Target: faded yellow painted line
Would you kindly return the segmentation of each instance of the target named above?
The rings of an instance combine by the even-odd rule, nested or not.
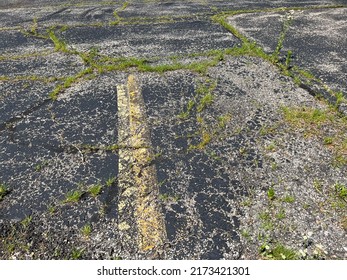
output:
[[[143,97],[136,81],[135,76],[129,75],[126,88],[122,85],[117,86],[117,95],[119,123],[118,134],[119,140],[121,147],[119,150],[119,184],[123,197],[134,198],[133,205],[138,234],[137,243],[140,250],[144,252],[159,247],[164,244],[166,237],[165,223],[158,202],[158,197],[159,191],[157,181],[156,169],[152,161],[154,157],[153,149],[151,144],[149,128],[148,128]],[[118,208],[120,212],[124,211],[129,203],[129,200],[119,199]],[[122,228],[129,229],[124,220],[120,225]]]
[[[118,141],[119,147],[118,176],[118,183],[119,191],[120,195],[118,203],[118,213],[123,215],[123,212],[126,208],[127,204],[129,204],[129,197],[135,192],[134,187],[132,181],[132,177],[130,168],[132,159],[132,151],[128,149],[131,145],[130,140],[130,132],[129,128],[130,124],[129,113],[129,95],[127,89],[125,85],[117,85],[117,95],[118,117]],[[121,221],[118,227],[122,230],[126,228],[130,228],[126,221]]]

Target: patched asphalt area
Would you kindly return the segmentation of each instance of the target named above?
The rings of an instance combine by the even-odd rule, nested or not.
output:
[[[292,11],[290,14],[281,12],[273,13],[261,13],[238,15],[229,19],[229,22],[250,38],[261,44],[269,53],[276,49],[280,34],[283,30],[285,24],[289,25],[283,43],[282,54],[284,58],[287,52],[291,50],[293,64],[297,65],[306,69],[334,90],[347,94],[346,77],[347,53],[345,47],[347,40],[345,35],[347,31],[346,8],[340,9],[322,9],[302,11]]]
[[[79,50],[87,50],[91,44],[99,50],[103,54],[122,57],[126,56],[135,57],[151,57],[156,56],[161,57],[186,54],[189,53],[199,53],[207,50],[216,49],[224,49],[232,46],[239,41],[217,24],[212,24],[208,21],[187,21],[174,23],[143,25],[133,25],[118,27],[97,27],[93,28],[89,27],[72,28],[63,32],[62,37],[68,44]]]
[[[234,51],[243,46],[242,40],[210,18],[217,13],[242,8],[291,7],[295,1],[243,2],[238,4],[222,1],[159,3],[98,3],[85,1],[79,5],[51,6],[44,9],[30,7],[33,17],[18,7],[0,10],[8,21],[2,22],[0,49],[0,230],[0,259],[270,259],[274,258],[323,259],[343,259],[347,258],[346,221],[346,121],[330,104],[311,95],[315,88],[308,83],[303,86],[268,60]],[[265,23],[271,18],[276,19],[266,43],[275,43],[264,50],[269,53],[275,50],[284,20],[291,12],[268,12],[264,13],[262,30],[268,30]],[[312,12],[341,23],[340,8],[315,10],[296,10],[294,18],[313,26]],[[247,35],[249,23],[256,13],[228,17],[229,21]],[[319,62],[309,64],[291,48],[294,54],[290,65],[309,70]],[[342,62],[336,62],[337,72],[329,72],[330,81],[344,75]],[[309,1],[299,5],[327,5],[342,4],[336,1]],[[286,37],[281,54],[282,60],[291,39]],[[156,215],[157,221],[141,216],[140,211]],[[339,46],[335,52],[345,55]],[[26,2],[13,1],[17,6]],[[344,36],[336,37],[343,43]]]

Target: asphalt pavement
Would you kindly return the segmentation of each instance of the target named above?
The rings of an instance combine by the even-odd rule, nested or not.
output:
[[[101,1],[6,0],[0,6],[0,259],[347,259],[347,201],[347,102],[346,67],[347,1]]]

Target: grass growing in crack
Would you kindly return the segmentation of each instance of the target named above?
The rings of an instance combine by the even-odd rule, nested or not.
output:
[[[86,237],[89,237],[91,233],[92,229],[90,224],[88,224],[84,225],[81,229],[81,233]]]
[[[201,150],[205,148],[212,140],[212,135],[209,131],[205,130],[204,129],[201,133],[201,141],[196,145],[194,145],[190,146],[190,149],[196,149]]]
[[[207,105],[210,105],[212,102],[210,95],[212,95],[212,92],[216,89],[217,85],[217,83],[216,81],[206,80],[205,83],[199,83],[196,90],[197,96],[201,97],[200,103],[204,103],[204,101],[202,101],[207,95],[208,97],[206,98],[208,103]],[[203,110],[197,110],[200,112]]]
[[[226,115],[219,116],[217,117],[218,123],[219,128],[224,129],[229,121],[231,120],[231,114],[224,114]]]
[[[212,104],[213,100],[213,96],[211,92],[209,92],[202,96],[202,97],[199,102],[198,106],[197,107],[197,112],[201,112],[205,109]]]
[[[321,181],[317,179],[316,178],[313,182],[313,185],[315,189],[318,193],[322,193],[322,185],[323,185]]]
[[[54,82],[60,80],[61,80],[61,78],[53,77],[41,77],[39,76],[30,75],[26,76],[16,76],[12,77],[4,76],[0,76],[0,81],[9,81],[13,82],[20,81],[30,81],[48,83]]]
[[[54,214],[55,210],[56,212],[56,206],[52,204],[48,205],[47,211],[48,209],[48,211],[51,215]]]
[[[33,22],[30,28],[30,32],[33,34],[37,34],[38,24],[37,19],[35,16],[33,19]]]
[[[281,8],[257,10],[242,10],[229,12],[225,12],[213,16],[211,19],[221,25],[235,36],[240,39],[242,43],[241,46],[233,48],[224,52],[224,54],[235,55],[244,55],[258,57],[271,63],[280,69],[283,75],[290,76],[297,85],[310,84],[313,82],[317,83],[322,87],[331,95],[336,98],[337,101],[335,105],[337,107],[342,103],[346,103],[346,98],[344,98],[342,93],[335,92],[325,85],[323,81],[317,78],[309,72],[296,66],[291,66],[292,51],[288,50],[284,61],[279,57],[281,52],[286,35],[292,21],[292,15],[290,14],[292,10],[303,10],[306,8],[294,7],[288,8]],[[238,30],[227,22],[226,17],[244,13],[267,12],[281,12],[285,11],[289,12],[283,23],[282,29],[280,33],[276,47],[272,54],[268,54],[259,46],[254,42],[248,40],[246,36],[242,35]]]
[[[7,187],[8,186],[3,185],[5,184],[0,184],[0,202],[9,192],[9,191]]]
[[[276,161],[273,161],[271,164],[271,170],[275,171],[275,169],[276,171],[279,167]]]
[[[297,255],[296,251],[293,250],[281,244],[277,244],[273,247],[269,244],[266,243],[262,244],[259,250],[261,254],[265,259],[278,260],[294,260],[298,259],[298,255]]]
[[[276,133],[279,126],[279,124],[275,124],[271,126],[265,125],[264,125],[260,128],[259,133],[261,136],[272,135]]]
[[[70,258],[73,260],[76,260],[81,259],[84,251],[83,249],[76,248],[72,248],[74,249],[72,250]]]
[[[70,50],[67,45],[64,41],[58,38],[54,31],[54,28],[51,29],[47,31],[48,37],[52,42],[53,42],[55,51],[60,52],[66,53],[69,54],[77,54],[77,52],[73,50]]]
[[[213,94],[212,94],[215,89],[217,85],[216,81],[210,82],[212,81],[207,80],[205,84],[203,83],[198,84],[196,91],[195,90],[196,94],[187,102],[186,109],[181,112],[177,117],[181,119],[187,119],[190,115],[192,113],[196,110],[196,112],[200,113],[213,103]],[[200,123],[202,122],[198,120],[199,124]]]
[[[82,59],[85,64],[89,66],[95,66],[96,61],[99,61],[96,59],[100,56],[97,48],[95,47],[94,47],[89,50],[89,51],[84,53],[82,52],[77,53],[79,54],[79,55]]]
[[[295,197],[288,195],[286,195],[282,200],[283,202],[290,203],[294,203],[295,199]]]
[[[285,218],[286,216],[285,210],[282,208],[281,208],[276,215],[276,218],[280,220]]]
[[[271,56],[273,61],[276,63],[279,61],[279,54],[283,47],[283,43],[285,39],[286,35],[287,32],[290,26],[292,19],[289,15],[284,21],[283,23],[282,30],[279,37],[276,47],[274,51]],[[287,56],[285,64],[286,66],[289,65],[291,54],[287,53]],[[287,69],[289,68],[287,67],[286,67]]]
[[[64,83],[57,86],[49,95],[49,97],[53,100],[57,100],[59,94],[68,88],[69,88],[80,79],[86,75],[90,74],[93,72],[92,68],[87,68],[78,73],[74,76],[70,76],[66,78],[65,77]]]
[[[338,183],[337,182],[334,186],[334,189],[336,193],[338,198],[345,200],[347,199],[347,187],[345,185]]]
[[[21,33],[25,35],[26,36],[30,37],[34,37],[42,39],[48,39],[48,36],[43,34],[38,33],[38,25],[37,18],[33,18],[33,23],[31,25],[29,30],[21,29]]]
[[[281,109],[283,113],[284,120],[291,125],[294,129],[300,129],[303,133],[305,137],[316,137],[328,148],[334,152],[334,158],[332,162],[333,166],[340,167],[347,164],[347,142],[346,138],[347,124],[347,117],[341,117],[334,107],[328,107],[324,110],[322,109],[305,107],[282,107]]]
[[[49,162],[45,160],[46,161],[43,161],[35,166],[35,171],[38,172],[39,172],[46,167],[49,163]]]
[[[116,9],[113,13],[113,17],[114,15],[115,20],[110,22],[110,25],[117,25],[122,22],[122,17],[120,17],[118,13],[125,10],[127,8],[128,4],[128,2],[124,2],[122,6],[118,9]]]
[[[240,231],[242,237],[248,240],[251,240],[251,235],[248,230],[244,229],[242,229],[241,232]]]
[[[5,60],[21,60],[27,58],[31,58],[48,56],[48,55],[52,54],[52,52],[51,50],[48,50],[44,51],[32,52],[20,54],[16,54],[0,55],[0,61]]]
[[[296,108],[282,107],[282,110],[284,114],[285,119],[289,122],[295,126],[302,128],[308,126],[312,128],[316,128],[318,126],[319,129],[319,126],[328,122],[332,122],[333,120],[332,112],[327,111],[329,110],[324,110],[316,108],[310,108],[306,107]]]
[[[24,228],[28,227],[32,220],[32,216],[28,215],[30,216],[26,216],[21,222],[21,223]]]
[[[269,188],[267,192],[267,196],[269,200],[274,200],[275,198],[275,192],[274,188],[270,187],[272,188]]]
[[[84,193],[80,190],[72,190],[68,192],[65,196],[65,200],[62,202],[67,203],[74,203],[78,202],[81,198],[83,194]]]
[[[92,185],[88,188],[88,192],[94,197],[95,197],[99,195],[102,189],[102,185],[100,184],[94,184],[96,185]]]
[[[324,140],[324,145],[332,145],[333,143],[333,137],[327,136],[328,137],[324,137],[323,142]]]
[[[265,150],[272,152],[274,152],[277,148],[276,144],[273,142],[272,142],[264,148],[267,149]]]
[[[288,50],[286,57],[285,64],[285,66],[287,70],[291,68],[291,61],[292,55],[292,51]]]
[[[266,231],[270,231],[274,230],[275,226],[273,222],[273,220],[269,212],[264,211],[260,213],[259,214],[259,218],[262,222],[261,227]]]
[[[105,184],[107,187],[111,187],[115,182],[116,181],[116,177],[111,177],[107,179],[105,183]]]

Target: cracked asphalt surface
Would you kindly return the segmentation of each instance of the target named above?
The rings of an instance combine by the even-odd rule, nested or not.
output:
[[[7,0],[0,3],[0,259],[347,259],[347,119],[346,54],[347,6],[346,1],[215,1],[83,1]]]

